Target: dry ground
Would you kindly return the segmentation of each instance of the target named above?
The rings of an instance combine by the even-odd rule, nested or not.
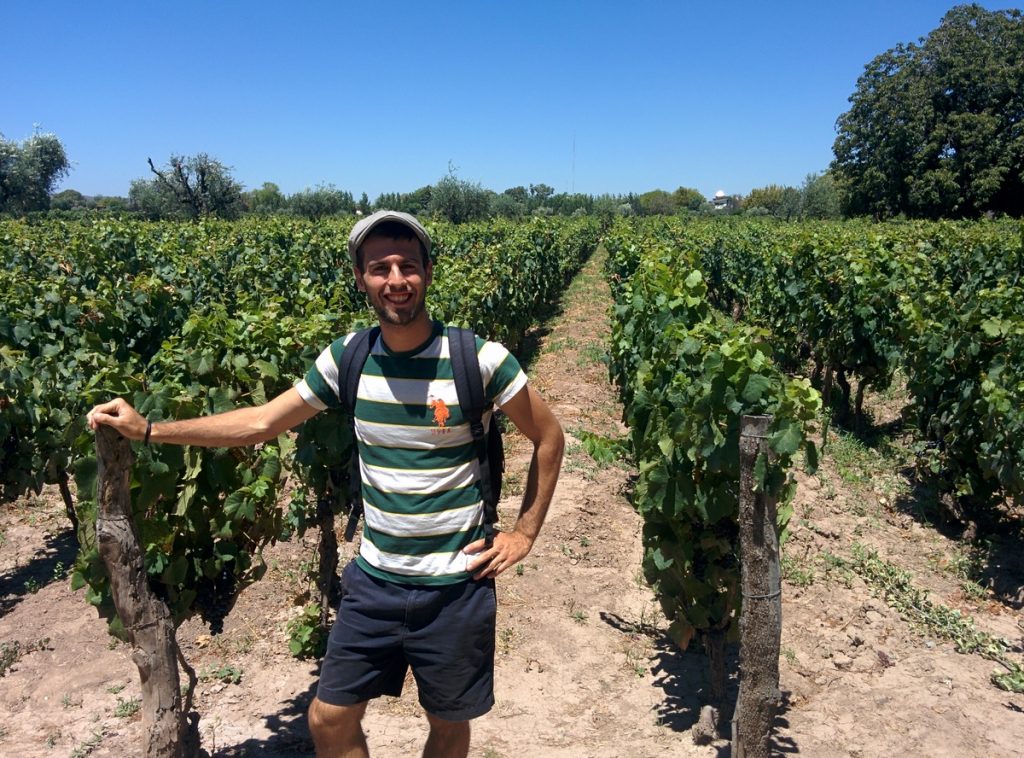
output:
[[[663,635],[665,624],[640,571],[640,522],[625,497],[629,468],[593,462],[579,443],[581,429],[612,437],[624,433],[604,362],[608,295],[594,260],[570,288],[561,310],[530,338],[529,373],[567,429],[569,444],[563,474],[542,536],[522,567],[500,577],[496,708],[474,724],[472,756],[727,756],[727,740],[696,748],[689,739],[705,684],[703,656],[697,651],[680,652]],[[839,436],[817,476],[801,475],[791,538],[786,547],[781,682],[785,700],[775,739],[779,752],[816,756],[1014,756],[1024,742],[1024,696],[998,690],[988,681],[995,664],[914,628],[843,563],[858,542],[908,570],[933,599],[971,614],[979,627],[1021,645],[1020,609],[973,580],[981,569],[965,549],[929,525],[891,453]],[[3,507],[0,517],[0,642],[6,655],[0,662],[0,754],[15,756],[119,756],[139,754],[141,724],[134,710],[140,689],[128,646],[113,643],[81,593],[72,593],[63,571],[74,561],[74,543],[57,500],[47,494]],[[299,610],[295,599],[306,589],[304,564],[315,561],[315,534],[269,550],[269,575],[245,591],[218,637],[191,621],[178,632],[185,655],[203,676],[197,698],[204,748],[215,756],[312,754],[304,712],[315,689],[317,665],[288,655],[285,625]],[[410,680],[404,697],[373,703],[365,721],[369,743],[375,756],[417,755],[427,730]],[[509,434],[509,490],[502,518],[511,523],[528,456],[524,440]],[[893,398],[873,398],[876,417],[892,411]],[[994,578],[1019,590],[1019,575],[1010,571]]]

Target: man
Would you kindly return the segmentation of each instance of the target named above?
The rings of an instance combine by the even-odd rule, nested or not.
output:
[[[495,610],[494,577],[526,558],[540,530],[556,484],[564,445],[563,431],[545,403],[531,387],[515,359],[499,344],[478,340],[478,356],[486,395],[533,444],[534,449],[521,510],[513,530],[496,533],[490,548],[483,538],[483,511],[471,435],[462,416],[451,375],[445,327],[429,318],[424,303],[432,278],[429,234],[413,216],[382,210],[355,224],[348,242],[356,283],[378,315],[381,333],[363,369],[355,408],[366,521],[359,557],[345,568],[342,578],[344,596],[331,634],[316,697],[309,708],[310,726],[318,756],[368,756],[361,721],[370,698],[400,693],[407,668],[411,666],[430,728],[423,756],[467,756],[471,721],[492,707]],[[208,417],[151,424],[121,398],[98,406],[88,413],[88,425],[110,424],[128,438],[150,442],[221,447],[248,445],[273,438],[338,402],[337,364],[350,335],[327,348],[300,383],[262,406],[243,408]]]

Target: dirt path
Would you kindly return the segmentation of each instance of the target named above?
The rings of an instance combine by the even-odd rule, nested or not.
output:
[[[604,362],[608,296],[595,258],[569,288],[560,312],[532,337],[531,379],[552,405],[569,435],[565,466],[546,526],[529,559],[499,580],[497,706],[474,724],[472,756],[528,758],[554,756],[727,756],[727,741],[698,749],[687,732],[696,719],[706,666],[699,652],[680,653],[665,639],[659,609],[641,578],[640,522],[622,493],[630,471],[620,466],[595,464],[580,444],[581,429],[612,437],[624,433]],[[911,514],[909,489],[889,459],[841,437],[816,477],[801,476],[791,539],[787,546],[781,686],[787,705],[779,720],[777,747],[783,752],[814,756],[877,756],[900,755],[1012,756],[1024,742],[1024,696],[996,689],[989,681],[993,662],[955,652],[951,643],[920,635],[845,564],[857,542],[909,571],[934,599],[972,614],[980,627],[1021,645],[1020,614],[982,588],[970,589],[965,551]],[[111,643],[95,613],[62,577],[74,550],[58,500],[46,496],[4,507],[0,520],[0,660],[0,754],[23,756],[120,756],[138,754],[137,676],[126,646]],[[216,756],[312,754],[304,714],[315,687],[316,665],[289,656],[284,625],[299,611],[308,563],[315,561],[315,537],[271,549],[268,576],[244,593],[217,638],[195,623],[186,624],[179,633],[185,654],[203,677],[197,693],[204,747]],[[374,756],[417,756],[427,731],[411,679],[402,698],[374,702],[365,723]],[[524,440],[509,434],[508,491],[502,510],[504,522],[513,520],[529,453]]]

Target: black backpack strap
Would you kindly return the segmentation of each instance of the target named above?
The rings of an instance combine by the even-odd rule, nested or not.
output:
[[[361,491],[361,479],[354,411],[360,377],[371,347],[378,339],[380,332],[380,326],[357,331],[344,348],[338,367],[338,379],[339,399],[343,408],[348,416],[350,425],[352,450],[349,462],[349,497],[350,507],[349,516],[345,531],[345,540],[351,542],[354,538],[356,528],[363,509]]]
[[[476,349],[476,339],[472,330],[455,327],[448,327],[449,352],[460,408],[470,427],[480,470],[479,474],[484,506],[484,528],[488,548],[493,541],[494,525],[498,520],[497,505],[498,500],[496,483],[492,481],[492,475],[488,457],[487,433],[483,426],[482,417],[487,404]]]

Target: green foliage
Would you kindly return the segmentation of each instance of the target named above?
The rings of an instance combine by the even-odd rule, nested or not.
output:
[[[288,622],[287,629],[289,636],[289,648],[293,656],[300,659],[321,658],[326,650],[328,632],[320,625],[321,613],[321,607],[317,602],[305,605],[300,615]]]
[[[908,572],[880,558],[877,552],[855,543],[851,559],[837,559],[841,565],[856,572],[877,592],[881,593],[886,602],[922,633],[953,642],[957,652],[965,654],[978,654],[1001,665],[1006,671],[992,673],[991,680],[998,688],[1019,693],[1024,691],[1024,666],[1010,655],[1015,649],[1008,641],[977,629],[972,619],[964,616],[960,611],[931,600],[928,592],[915,586]]]
[[[288,201],[289,208],[294,215],[314,220],[345,214],[353,214],[355,210],[355,204],[351,193],[337,189],[334,185],[320,185],[315,188],[302,191],[291,196]]]
[[[722,311],[737,315],[770,331],[773,358],[791,371],[805,371],[810,361],[820,376],[829,372],[858,380],[858,391],[888,388],[897,367],[905,374],[912,401],[906,417],[917,420],[921,453],[918,471],[941,491],[957,495],[971,512],[1003,499],[1024,497],[1024,453],[1019,443],[1024,433],[1024,376],[1021,372],[1024,320],[1019,276],[1024,267],[1024,237],[1019,223],[908,223],[880,225],[860,222],[780,224],[761,220],[694,220],[648,219],[637,231],[657,236],[668,249],[675,248],[697,265],[708,283],[708,301]],[[630,277],[637,261],[625,255],[611,261],[620,280]],[[613,235],[609,240],[626,250],[638,245],[622,224],[623,238]],[[664,325],[656,320],[643,328],[659,332]]]
[[[845,195],[847,213],[855,215],[930,217],[974,217],[989,211],[1020,216],[1024,211],[1024,151],[1019,122],[1024,106],[1024,18],[1019,10],[989,11],[974,4],[954,7],[921,43],[900,44],[875,58],[865,68],[850,99],[851,109],[838,118],[832,169]]]
[[[837,186],[831,174],[827,172],[823,174],[812,173],[807,176],[801,191],[801,202],[800,211],[802,219],[837,219],[841,217],[841,200]]]
[[[244,200],[247,210],[252,213],[263,215],[272,215],[284,211],[288,202],[276,184],[271,182],[265,182],[262,187],[245,193]]]
[[[55,135],[37,132],[20,144],[7,140],[0,133],[0,213],[21,215],[34,211],[46,210],[50,204],[50,195],[55,185],[70,172],[70,164],[63,145]]]
[[[240,683],[243,673],[242,669],[230,664],[222,664],[215,666],[210,666],[199,672],[198,678],[203,681],[216,681],[228,684],[236,684]]]
[[[787,473],[796,453],[804,450],[810,462],[816,460],[816,448],[807,440],[821,403],[807,380],[789,380],[773,365],[763,331],[733,324],[710,306],[706,281],[696,259],[676,251],[655,232],[648,237],[622,226],[606,240],[615,299],[610,370],[621,391],[639,473],[633,503],[644,519],[644,571],[671,623],[669,633],[684,649],[695,634],[733,628],[739,608],[738,514],[739,498],[739,429],[742,415],[773,415],[768,441],[774,457],[759,460],[756,472],[760,488],[780,499],[779,528],[784,528],[790,514],[787,503],[793,487]]]
[[[131,698],[126,700],[117,696],[117,704],[112,715],[119,718],[128,718],[136,714],[141,708],[141,699],[137,698]]]
[[[607,465],[629,458],[631,454],[627,439],[611,439],[582,429],[579,436],[586,451],[596,462]]]
[[[459,223],[486,218],[493,193],[482,188],[480,184],[460,179],[453,174],[449,174],[437,182],[431,189],[428,211],[429,216],[439,219],[445,219],[453,223]]]
[[[0,497],[9,501],[73,471],[77,483],[80,550],[71,581],[110,621],[113,634],[124,635],[113,613],[108,581],[95,544],[95,441],[84,427],[85,412],[94,404],[120,394],[153,420],[194,417],[263,402],[292,386],[333,339],[371,318],[351,280],[345,248],[352,220],[310,222],[283,218],[252,218],[233,223],[212,219],[186,224],[111,220],[55,221],[30,226],[15,222],[0,223],[0,254],[7,263],[0,275]],[[351,449],[348,425],[338,414],[324,413],[304,426],[295,440],[287,434],[251,449],[208,449],[139,445],[131,480],[132,504],[150,585],[168,603],[177,622],[197,612],[216,632],[240,589],[264,574],[261,550],[275,540],[301,531],[313,520],[315,504],[328,496],[336,513],[347,504],[347,487],[341,476]],[[597,245],[598,223],[585,220],[432,226],[438,260],[431,295],[432,315],[516,345],[543,305],[558,297],[566,281]],[[294,472],[294,499],[286,515],[277,504],[284,482]]]
[[[800,217],[802,196],[801,191],[793,187],[774,185],[753,189],[743,200],[743,207],[748,214],[757,209],[764,209],[768,215],[785,220],[794,220]]]
[[[232,178],[228,167],[203,152],[194,156],[184,156],[172,155],[166,167],[159,169],[149,159],[149,166],[155,178],[149,181],[140,179],[132,182],[129,193],[129,200],[133,208],[149,219],[202,218],[213,216],[224,218],[237,218],[243,210],[242,191],[241,185]]]
[[[403,211],[418,216],[428,215],[432,190],[432,186],[426,186],[409,193],[383,193],[374,201],[372,209],[374,211],[383,209]]]

